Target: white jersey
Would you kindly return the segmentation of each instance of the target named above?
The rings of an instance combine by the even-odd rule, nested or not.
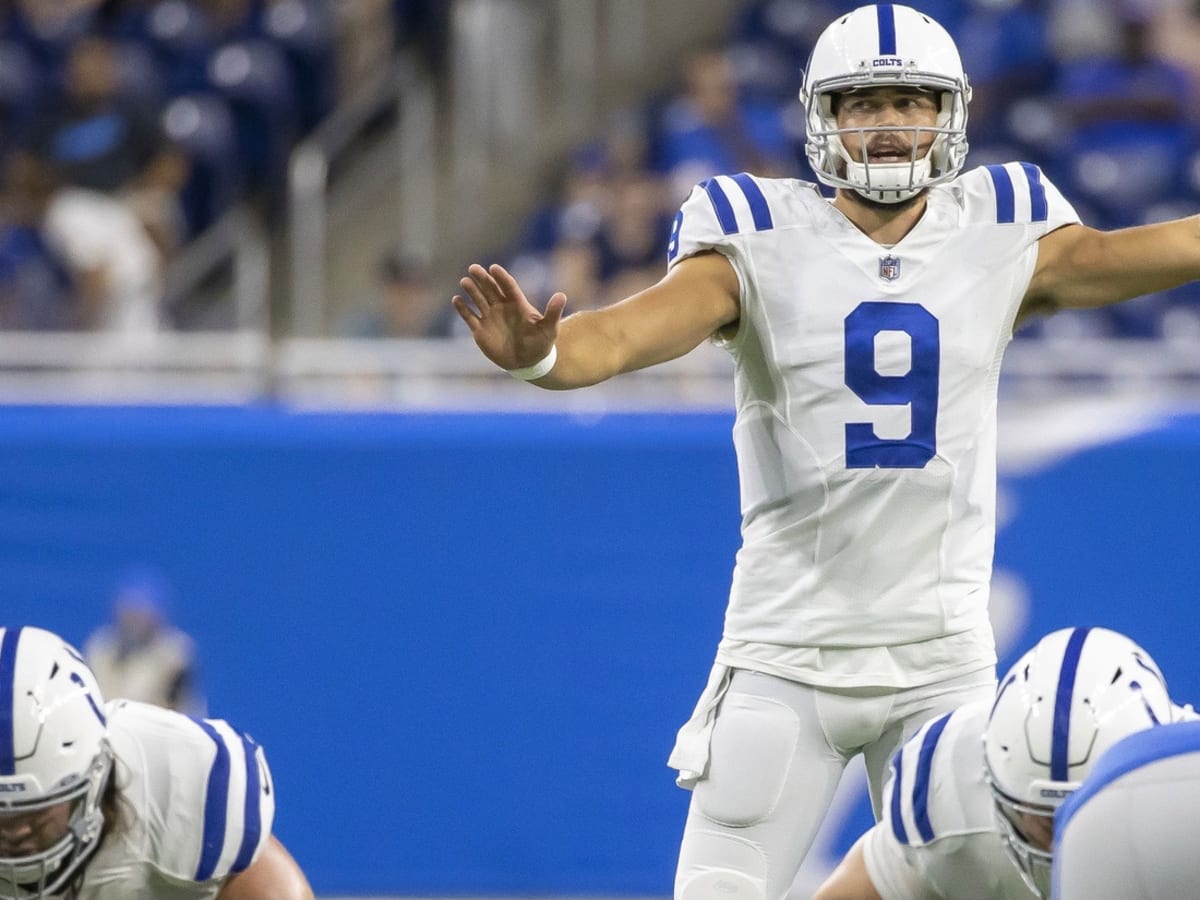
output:
[[[107,706],[108,735],[115,759],[113,774],[121,793],[120,827],[108,833],[85,868],[77,900],[130,900],[135,897],[162,900],[199,900],[216,896],[227,877],[248,868],[271,836],[275,804],[273,786],[263,752],[251,739],[220,720],[195,719],[153,706],[129,701],[114,701]]]
[[[695,253],[713,249],[727,256],[739,278],[741,310],[737,331],[722,340],[735,360],[736,418],[733,434],[741,486],[742,535],[718,661],[829,687],[922,685],[993,665],[995,659],[987,608],[994,538],[997,385],[1001,360],[1035,267],[1038,238],[1061,226],[1079,221],[1074,211],[1034,165],[1011,163],[978,169],[928,191],[928,206],[920,222],[896,245],[887,249],[868,238],[810,184],[791,179],[716,176],[695,188],[676,218],[668,253],[670,266]]]
[[[1056,814],[1056,848],[1053,873],[1053,896],[1059,900],[1194,900],[1200,890],[1200,856],[1196,852],[1195,824],[1200,815],[1200,722],[1190,721],[1139,732],[1115,744],[1103,755],[1078,791],[1069,798]]]
[[[864,838],[864,854],[868,875],[884,900],[961,900],[965,897],[993,900],[1037,900],[1037,895],[1026,885],[1015,863],[1010,859],[997,825],[992,794],[986,780],[982,741],[991,703],[982,702],[966,705],[925,725],[894,757],[890,781],[883,794],[883,816]]]

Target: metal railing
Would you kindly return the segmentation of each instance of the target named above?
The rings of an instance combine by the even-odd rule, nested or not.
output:
[[[235,207],[185,247],[167,267],[164,276],[163,304],[183,306],[195,298],[208,280],[228,269],[230,277],[225,299],[216,311],[224,321],[218,330],[182,332],[164,331],[105,332],[0,332],[0,403],[110,403],[173,402],[207,404],[251,402],[269,393],[273,367],[268,312],[270,265],[268,242],[256,215],[246,207]]]
[[[327,269],[330,175],[333,163],[354,144],[381,114],[394,106],[398,113],[399,166],[402,237],[419,250],[436,232],[436,216],[433,87],[419,65],[411,58],[402,56],[342,105],[293,151],[289,168],[290,304],[289,328],[295,336],[321,336],[327,324]]]
[[[482,356],[470,337],[439,340],[413,339],[382,340],[294,339],[281,342],[276,359],[278,396],[290,404],[305,406],[429,410],[529,410],[590,412],[679,408],[726,408],[732,403],[731,360],[725,352],[709,344],[680,359],[578,391],[546,391],[511,378]]]
[[[266,332],[249,330],[230,332],[186,333],[0,333],[0,403],[199,404],[238,404],[258,401],[270,393],[273,348]]]
[[[229,211],[199,236],[190,242],[167,268],[165,279],[165,302],[170,305],[184,303],[188,297],[196,293],[202,283],[227,263],[232,266],[231,305],[231,326],[238,331],[266,334],[269,330],[270,251],[265,233],[255,214],[247,206],[238,206]]]
[[[733,403],[732,360],[721,348],[707,343],[680,359],[577,391],[547,391],[513,380],[484,358],[469,338],[378,340],[307,338],[270,338],[264,331],[246,330],[220,333],[63,334],[0,332],[0,403],[241,403],[275,401],[302,407],[393,410],[534,410],[592,415],[623,411],[730,409]],[[1200,407],[1200,356],[1190,342],[1139,340],[1040,340],[1019,341],[1009,349],[1001,380],[1001,403],[1027,404],[1073,397],[1144,399],[1148,402]]]

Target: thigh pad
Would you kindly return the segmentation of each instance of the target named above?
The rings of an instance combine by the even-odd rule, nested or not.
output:
[[[799,724],[797,713],[784,703],[767,697],[731,692],[723,699],[712,734],[708,775],[694,789],[694,800],[699,811],[709,820],[731,827],[746,827],[762,821],[774,810],[782,794],[797,748]]]

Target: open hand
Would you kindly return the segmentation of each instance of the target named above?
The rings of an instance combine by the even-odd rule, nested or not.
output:
[[[503,369],[514,369],[536,364],[548,355],[556,340],[558,327],[566,302],[566,295],[558,292],[550,298],[543,313],[530,303],[514,278],[501,265],[493,265],[488,268],[475,264],[468,267],[468,275],[460,280],[460,285],[467,296],[455,295],[451,301],[455,310],[467,325],[481,352]]]

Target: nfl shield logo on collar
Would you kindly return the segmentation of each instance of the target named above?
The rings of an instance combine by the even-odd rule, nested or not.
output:
[[[900,259],[894,255],[889,255],[880,259],[879,270],[880,277],[887,281],[895,281],[900,275]]]

